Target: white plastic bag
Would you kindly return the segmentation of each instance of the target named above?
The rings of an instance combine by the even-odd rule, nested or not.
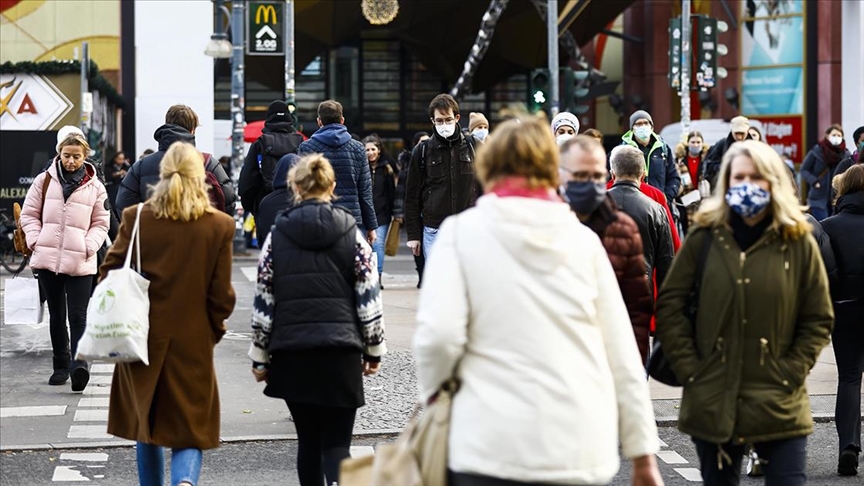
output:
[[[4,324],[32,325],[37,325],[41,320],[41,307],[39,297],[39,287],[38,280],[33,278],[15,277],[6,280],[5,284],[4,303]]]
[[[109,271],[105,279],[96,286],[87,309],[87,326],[84,334],[79,342],[75,359],[88,361],[99,360],[110,362],[142,362],[149,366],[148,346],[149,316],[150,305],[148,291],[150,282],[138,273],[141,269],[140,236],[140,215],[143,204],[139,204],[135,222],[130,238],[130,243],[124,264],[121,268]],[[131,268],[131,258],[133,249],[136,253],[137,271]]]

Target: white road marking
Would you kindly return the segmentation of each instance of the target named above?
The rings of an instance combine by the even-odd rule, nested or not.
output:
[[[252,267],[239,267],[244,276],[251,282],[257,282],[257,265]]]
[[[104,462],[108,460],[108,453],[61,453],[60,460],[78,461],[91,462]]]
[[[106,425],[71,425],[67,438],[98,439],[111,439],[115,437],[106,432]]]
[[[110,395],[111,386],[89,386],[83,391],[83,395]]]
[[[94,479],[101,479],[105,477],[104,475],[94,475]]]
[[[81,398],[79,402],[78,407],[108,407],[110,399],[106,397],[84,396],[86,397]]]
[[[664,440],[658,438],[658,441],[661,448],[667,448],[668,446],[668,444],[663,441]]]
[[[106,364],[95,364],[91,366],[90,371],[92,373],[105,373],[112,374],[116,365],[112,363]]]
[[[108,410],[96,409],[98,410],[76,410],[73,421],[77,422],[82,421],[87,421],[108,422]]]
[[[112,382],[113,375],[99,375],[97,376],[91,376],[88,385],[92,386],[93,385],[110,385]]]
[[[369,455],[374,455],[375,453],[373,446],[350,446],[350,453],[352,458],[357,458]]]
[[[0,418],[19,417],[53,416],[61,416],[65,414],[67,406],[63,405],[64,406],[36,406],[14,407],[4,407],[0,408]]]
[[[77,466],[59,466],[55,468],[52,481],[57,482],[91,481],[90,479],[84,476],[78,471],[74,469]]]
[[[674,470],[687,480],[693,482],[702,482],[702,478],[700,470],[696,468],[674,468]]]
[[[668,450],[670,451],[660,451],[655,454],[667,464],[686,464],[689,462],[681,456],[681,455],[674,451]]]

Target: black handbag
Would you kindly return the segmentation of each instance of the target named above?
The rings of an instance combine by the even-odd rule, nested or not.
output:
[[[707,234],[704,238],[700,252],[693,285],[690,291],[687,303],[683,311],[685,317],[689,320],[695,337],[696,322],[701,285],[708,254],[713,240],[709,229]],[[649,376],[657,381],[669,386],[678,387],[682,386],[678,381],[669,362],[665,357],[660,341],[655,335],[654,341],[648,363],[647,370]]]

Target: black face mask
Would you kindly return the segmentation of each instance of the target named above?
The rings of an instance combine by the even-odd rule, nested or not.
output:
[[[567,182],[564,195],[571,207],[577,214],[586,215],[591,214],[601,206],[605,199],[607,190],[605,183],[599,183],[591,181],[583,181],[579,182]]]

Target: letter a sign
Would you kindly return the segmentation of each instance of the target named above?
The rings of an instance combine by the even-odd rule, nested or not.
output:
[[[284,41],[283,37],[284,27],[284,1],[278,2],[250,1],[247,5],[247,36],[246,43],[248,55],[263,55],[284,56]]]

